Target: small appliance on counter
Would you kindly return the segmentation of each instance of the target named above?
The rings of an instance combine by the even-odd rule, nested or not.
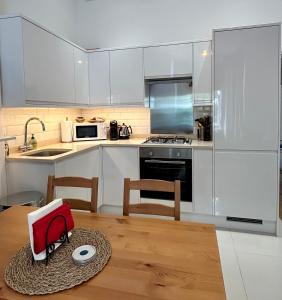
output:
[[[103,140],[107,139],[107,131],[106,124],[104,123],[88,123],[84,122],[86,123],[74,123],[73,126],[73,141],[84,141],[99,140]]]
[[[61,140],[63,143],[67,143],[72,142],[73,138],[73,125],[72,121],[69,121],[67,117],[66,120],[61,122],[60,126],[61,128]]]
[[[210,116],[206,116],[199,118],[194,121],[197,123],[197,136],[198,140],[209,141],[211,141],[211,120]]]
[[[118,140],[119,138],[119,129],[118,122],[115,120],[114,120],[110,122],[110,140]]]
[[[131,134],[133,133],[132,129],[130,125],[128,126],[124,124],[126,123],[123,123],[121,127],[120,125],[119,132],[119,138],[122,139],[129,139]]]

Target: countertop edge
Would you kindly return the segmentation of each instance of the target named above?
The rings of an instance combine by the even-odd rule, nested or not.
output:
[[[156,147],[171,147],[183,149],[198,149],[213,150],[213,146],[212,142],[193,141],[195,142],[195,144],[187,145],[169,145],[147,144],[143,144],[144,140],[138,139],[136,142],[132,139],[127,143],[123,141],[118,143],[119,142],[111,141],[106,142],[104,141],[95,141],[93,145],[91,142],[84,142],[62,143],[52,144],[48,146],[40,147],[37,150],[52,148],[61,148],[68,149],[73,148],[70,152],[63,153],[54,157],[47,157],[43,158],[39,157],[32,157],[24,156],[24,153],[13,153],[8,157],[6,157],[6,161],[9,162],[17,161],[26,162],[50,163],[54,163],[82,153],[102,147]]]

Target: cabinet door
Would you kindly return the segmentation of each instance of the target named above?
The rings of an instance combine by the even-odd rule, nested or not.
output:
[[[213,154],[212,150],[194,149],[193,152],[193,205],[195,213],[213,215],[213,200],[212,189],[213,173],[212,160]]]
[[[75,75],[75,102],[78,104],[89,104],[89,87],[88,58],[88,54],[84,51],[77,48],[74,48],[74,53]]]
[[[144,49],[144,61],[145,77],[166,77],[183,76],[188,75],[192,76],[193,65],[192,60],[192,44],[180,44],[176,45],[169,45],[165,46],[149,47]]]
[[[52,102],[60,102],[75,103],[75,85],[74,62],[74,47],[68,43],[27,21],[23,20],[24,67],[25,77],[25,84],[26,100]]]
[[[277,153],[263,152],[255,152],[249,151],[243,152],[232,152],[216,151],[215,156],[215,215],[226,216],[260,219],[271,221],[276,221],[276,212],[278,197],[278,182],[277,178],[278,170],[278,157]]]
[[[89,69],[90,91],[90,105],[110,105],[110,73],[109,58],[109,54],[108,50],[103,52],[94,52],[89,54]]]
[[[123,204],[123,200],[124,178],[139,179],[139,166],[138,147],[103,147],[103,181],[104,185],[103,192],[103,204],[122,206]],[[138,201],[138,193],[134,191],[131,194],[131,202],[135,202]]]
[[[99,149],[95,149],[65,159],[60,161],[56,162],[55,169],[55,177],[73,176],[89,178],[96,177],[100,177],[100,168]],[[56,198],[73,198],[90,201],[91,199],[91,193],[90,189],[80,188],[74,188],[56,187]],[[98,192],[98,198],[101,197],[100,193],[100,189]],[[98,206],[101,206],[101,201],[98,201]]]
[[[110,51],[110,64],[111,98],[111,104],[140,104],[144,103],[144,87],[143,64],[143,49],[138,48],[136,49],[132,49],[118,50]]]
[[[212,100],[211,91],[212,90],[211,85],[212,68],[211,67],[212,63],[211,62],[211,57],[212,53],[211,48],[211,41],[205,42],[193,43],[193,61],[194,65],[193,72],[193,85],[194,105],[202,105],[211,104]]]
[[[245,150],[278,150],[278,139],[279,75],[280,31],[278,25],[267,26],[245,29],[239,29],[214,32],[215,72],[215,104],[214,102],[215,119],[214,123],[215,133],[214,139],[216,149]]]

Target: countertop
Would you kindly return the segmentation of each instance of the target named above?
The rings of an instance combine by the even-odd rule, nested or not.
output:
[[[139,147],[164,147],[187,148],[213,149],[213,141],[208,142],[204,141],[193,140],[191,145],[185,144],[173,144],[175,145],[167,144],[143,144],[146,138],[132,138],[128,140],[119,140],[115,141],[109,140],[89,141],[85,141],[68,143],[59,143],[51,144],[47,146],[39,147],[35,150],[30,151],[23,153],[19,152],[15,153],[11,153],[9,157],[6,158],[7,161],[29,161],[44,162],[51,163],[75,155],[84,151],[101,147],[115,146],[122,147],[130,147],[134,146]],[[31,154],[44,149],[52,150],[53,149],[67,149],[71,150],[65,153],[49,157],[35,157],[27,156],[27,154]]]

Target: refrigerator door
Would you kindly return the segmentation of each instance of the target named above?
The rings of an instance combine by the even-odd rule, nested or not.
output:
[[[215,151],[215,215],[257,219],[272,221],[276,221],[278,194],[278,177],[277,179],[278,168],[277,153],[257,151]]]
[[[215,149],[244,150],[278,150],[278,139],[279,93],[280,25],[271,25],[266,26],[217,31],[214,32],[214,94],[215,98],[214,107],[214,134]]]

